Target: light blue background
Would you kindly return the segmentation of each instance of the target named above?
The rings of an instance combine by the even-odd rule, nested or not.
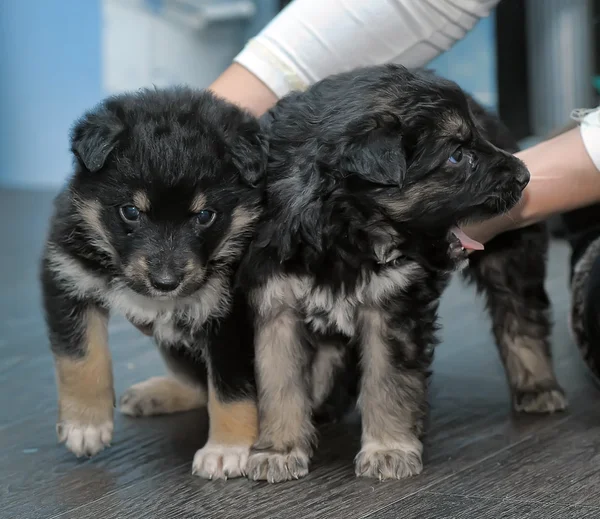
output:
[[[68,151],[68,132],[75,118],[101,98],[100,2],[96,0],[0,0],[0,47],[2,54],[0,65],[0,184],[28,187],[46,187],[59,185],[69,172],[71,161]]]
[[[29,188],[57,188],[70,173],[71,159],[68,148],[68,135],[73,121],[103,97],[101,71],[101,0],[0,0],[0,47],[2,54],[0,65],[0,185]],[[481,95],[482,102],[495,106],[496,92],[493,17],[480,21],[472,32],[449,52],[433,61],[430,66],[443,75],[455,80],[470,92]],[[265,22],[264,16],[257,19],[251,30],[256,33]]]
[[[438,73],[457,82],[462,88],[476,97],[479,101],[492,110],[497,110],[497,85],[495,39],[495,16],[493,12],[489,17],[482,19],[466,37],[455,44],[450,51],[439,56],[427,66]]]

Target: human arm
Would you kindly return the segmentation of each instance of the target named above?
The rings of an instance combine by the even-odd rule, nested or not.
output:
[[[531,173],[531,179],[519,204],[505,215],[465,228],[468,235],[483,243],[503,232],[544,220],[552,215],[587,206],[600,201],[600,110],[596,109],[584,118],[581,125],[551,139],[544,141],[517,154],[524,161]]]
[[[492,8],[501,0],[373,0],[294,0],[269,23],[237,56],[234,63],[211,85],[211,89],[218,95],[247,109],[257,115],[261,115],[290,90],[301,90],[326,76],[362,66],[390,63],[400,63],[408,67],[420,67],[447,50],[463,37],[482,18],[490,14]]]

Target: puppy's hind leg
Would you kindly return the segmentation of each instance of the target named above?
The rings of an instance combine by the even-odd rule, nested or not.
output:
[[[551,324],[549,313],[550,302],[545,290],[546,262],[548,239],[544,225],[540,224],[501,235],[487,245],[485,251],[473,255],[471,266],[466,273],[476,281],[478,289],[485,294],[495,337],[505,369],[512,393],[513,405],[516,411],[531,413],[550,413],[563,410],[567,407],[567,401],[554,373],[550,344]]]
[[[119,403],[119,409],[121,413],[131,416],[140,417],[189,411],[203,407],[207,402],[207,368],[200,355],[194,352],[184,345],[172,346],[163,345],[158,348],[170,372],[170,376],[158,376],[133,385],[121,397]]]

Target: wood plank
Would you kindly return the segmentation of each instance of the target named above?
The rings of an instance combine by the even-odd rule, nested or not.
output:
[[[583,505],[600,507],[600,414],[597,407],[590,406],[590,411],[577,414],[553,428],[542,430],[508,449],[456,475],[429,487],[429,491],[446,494],[454,494],[472,497],[520,500],[527,500],[565,505]]]
[[[396,504],[363,517],[365,519],[425,519],[430,518],[443,519],[589,519],[600,517],[600,508],[576,506],[565,506],[535,502],[521,501],[511,501],[495,499],[470,498],[459,496],[450,496],[424,492],[407,498]]]

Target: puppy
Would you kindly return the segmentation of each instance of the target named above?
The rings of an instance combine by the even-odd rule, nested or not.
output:
[[[390,65],[356,70],[325,79],[303,93],[294,93],[282,99],[265,119],[269,127],[269,154],[266,211],[241,268],[245,286],[249,289],[256,336],[255,346],[260,432],[247,465],[249,478],[277,482],[306,476],[315,438],[312,416],[326,404],[344,370],[359,368],[358,407],[362,416],[362,447],[355,460],[356,475],[387,479],[415,475],[422,471],[422,444],[420,440],[426,409],[426,378],[436,340],[438,302],[452,271],[468,264],[466,249],[483,248],[457,229],[459,224],[504,213],[516,204],[530,177],[525,165],[511,154],[517,147],[505,129],[454,84],[426,73],[414,74],[403,67]],[[553,373],[548,343],[549,325],[544,279],[546,242],[540,226],[507,234],[471,260],[470,275],[487,295],[494,330],[517,410],[544,413],[564,408],[566,401]]]
[[[249,450],[257,435],[252,328],[243,294],[234,289],[235,271],[252,235],[261,208],[261,182],[266,168],[266,143],[257,119],[206,92],[178,88],[163,90],[149,90],[109,98],[77,122],[71,136],[76,169],[66,188],[58,195],[42,262],[44,304],[57,374],[59,415],[57,429],[59,438],[75,455],[94,455],[110,443],[113,432],[113,386],[107,327],[110,312],[120,312],[136,325],[150,330],[172,375],[157,377],[132,386],[120,399],[120,411],[133,417],[184,411],[208,404],[210,427],[208,443],[194,456],[193,471],[204,478],[235,477],[243,473]]]

